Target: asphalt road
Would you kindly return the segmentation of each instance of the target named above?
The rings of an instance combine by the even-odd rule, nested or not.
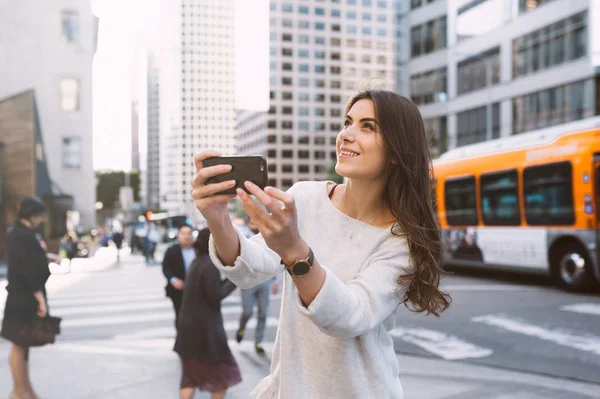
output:
[[[569,293],[554,287],[544,278],[485,271],[453,270],[454,274],[444,278],[443,285],[452,298],[451,307],[438,318],[431,315],[415,314],[404,308],[398,312],[395,345],[397,352],[427,356],[439,357],[450,360],[467,362],[558,377],[600,383],[600,294],[589,295]]]
[[[413,313],[403,307],[398,311],[396,328],[392,333],[398,353],[444,359],[450,362],[465,362],[564,378],[600,383],[600,295],[581,295],[564,292],[552,286],[543,278],[526,278],[512,274],[457,272],[443,279],[443,286],[453,298],[452,305],[440,318]],[[48,288],[51,313],[63,317],[61,342],[73,342],[95,340],[122,340],[174,338],[173,313],[171,304],[164,296],[164,280],[159,265],[145,265],[140,257],[124,259],[119,267],[98,268],[91,272],[75,272],[51,277]],[[223,304],[225,328],[233,340],[241,310],[239,292],[235,291]],[[278,320],[280,300],[276,294],[271,301],[265,341],[274,341]],[[247,339],[253,341],[255,322],[252,318],[247,329]],[[1,307],[5,298],[0,298]]]

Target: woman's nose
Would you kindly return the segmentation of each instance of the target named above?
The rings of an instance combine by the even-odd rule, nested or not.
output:
[[[355,139],[355,129],[353,125],[349,126],[341,132],[340,137],[342,140],[343,141],[354,141]]]

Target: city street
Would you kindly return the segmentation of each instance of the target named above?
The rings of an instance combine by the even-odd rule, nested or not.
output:
[[[489,279],[468,272],[445,277],[443,284],[454,298],[452,308],[439,319],[432,316],[415,315],[403,309],[399,312],[397,326],[393,333],[399,358],[406,399],[491,398],[597,398],[600,384],[600,297],[569,294],[549,286],[543,279],[523,278],[511,275],[497,275]],[[56,344],[32,350],[32,378],[43,398],[175,398],[178,386],[180,364],[172,348],[174,334],[172,305],[164,296],[164,281],[159,264],[147,266],[140,256],[124,256],[120,264],[98,263],[86,269],[84,261],[74,272],[66,273],[56,270],[48,284],[50,312],[63,318],[61,334]],[[239,292],[235,291],[223,304],[225,327],[231,338],[230,344],[242,371],[244,382],[230,391],[230,397],[246,398],[252,387],[267,373],[277,325],[280,301],[278,294],[272,297],[266,337],[267,357],[261,358],[254,353],[252,342],[255,319],[250,321],[246,340],[238,345],[233,339],[241,309]],[[10,391],[10,378],[1,378],[0,397]],[[0,356],[7,356],[9,344],[0,340]],[[7,363],[0,360],[0,375],[9,376]],[[1,282],[0,303],[4,304],[4,283]]]

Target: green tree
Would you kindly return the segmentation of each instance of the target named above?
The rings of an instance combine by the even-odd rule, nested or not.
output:
[[[125,171],[117,171],[105,170],[105,171],[96,171],[97,182],[96,191],[97,201],[102,203],[105,208],[113,209],[119,207],[119,189],[125,185]],[[132,187],[134,195],[134,201],[140,201],[140,176],[139,171],[133,171],[129,173],[130,179],[130,186]]]
[[[343,182],[343,177],[341,176],[335,171],[335,167],[337,162],[336,160],[332,160],[328,169],[327,170],[327,180],[329,180],[334,182],[338,184],[342,184]]]

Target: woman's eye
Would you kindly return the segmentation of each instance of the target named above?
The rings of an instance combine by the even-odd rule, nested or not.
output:
[[[347,127],[351,124],[349,120],[346,120],[344,123],[344,127]]]
[[[374,130],[374,126],[372,124],[368,123],[367,123],[363,126],[366,128],[370,130]]]

